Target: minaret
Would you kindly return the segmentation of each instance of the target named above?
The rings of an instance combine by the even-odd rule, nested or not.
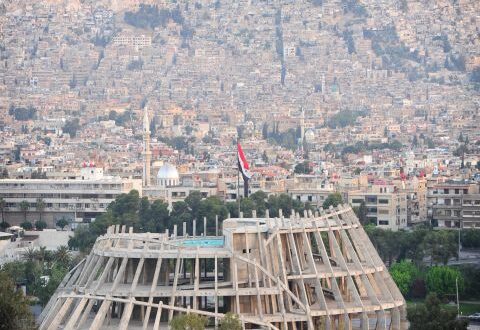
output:
[[[301,107],[300,127],[300,132],[301,136],[300,137],[303,145],[304,136],[305,132],[305,112],[303,107]]]
[[[150,170],[151,162],[150,139],[150,122],[148,118],[148,109],[145,105],[144,112],[143,124],[144,138],[144,147],[143,154],[144,158],[143,179],[143,185],[146,187],[150,186],[150,179],[151,175]]]

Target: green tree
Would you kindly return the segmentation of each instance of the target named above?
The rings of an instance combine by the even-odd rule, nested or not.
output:
[[[26,263],[21,261],[12,261],[14,262],[9,262],[5,264],[1,267],[1,272],[6,273],[11,280],[16,284],[17,283],[22,283],[25,279],[25,267]]]
[[[220,330],[241,330],[243,329],[242,324],[240,320],[236,314],[229,312],[228,312],[222,320],[221,318],[220,325]]]
[[[369,222],[367,218],[367,213],[368,213],[365,202],[364,203],[363,199],[358,207],[356,206],[352,208],[362,225],[367,225]]]
[[[265,216],[267,207],[267,203],[268,195],[264,192],[260,190],[250,195],[249,197],[255,204],[255,208],[257,212],[257,216],[261,217]]]
[[[469,289],[464,290],[462,295],[462,299],[470,299],[474,300],[480,298],[480,281],[478,280],[480,277],[480,268],[475,264],[465,264],[458,267],[458,268],[462,275],[464,279],[464,287]]]
[[[32,230],[33,228],[33,226],[31,222],[27,221],[23,222],[20,225],[23,229],[28,230]]]
[[[335,207],[344,202],[340,193],[336,192],[337,193],[329,194],[322,205],[323,209],[327,209],[331,206]]]
[[[298,164],[297,164],[294,169],[294,173],[301,174],[311,174],[313,170],[312,166],[311,166],[310,162],[306,161],[303,162]]]
[[[38,283],[41,284],[37,286],[35,294],[39,299],[42,306],[46,305],[55,291],[56,290],[68,271],[68,268],[64,268],[61,264],[54,264],[52,268],[45,274],[49,276],[47,283]]]
[[[42,263],[47,262],[49,262],[53,260],[53,255],[51,251],[47,250],[45,246],[41,246],[37,251],[36,249],[36,259]]]
[[[42,230],[47,228],[47,223],[44,221],[37,220],[35,223],[35,228],[38,230],[42,231]]]
[[[170,225],[169,212],[168,208],[168,204],[160,200],[157,200],[150,204],[146,198],[143,198],[140,204],[140,216],[141,230],[145,232],[164,232]]]
[[[36,209],[39,214],[39,220],[41,221],[42,219],[42,215],[45,209],[46,205],[45,201],[41,198],[38,198],[35,205]]]
[[[429,294],[426,299],[424,304],[416,304],[413,306],[407,308],[407,318],[410,323],[410,330],[453,330],[451,329],[460,330],[467,329],[468,322],[461,319],[457,319],[455,311],[445,309],[441,307],[441,302],[436,294]]]
[[[15,284],[7,274],[6,272],[0,270],[0,330],[34,329],[35,325],[33,316],[30,310],[28,301],[20,290],[15,290]]]
[[[422,243],[422,247],[425,255],[431,257],[431,264],[443,263],[445,265],[447,264],[450,258],[457,257],[458,253],[458,244],[456,236],[456,232],[445,230],[432,230],[427,233],[424,238]]]
[[[4,213],[6,206],[6,202],[1,196],[0,198],[0,208],[2,219],[2,227],[5,228],[6,228],[5,225],[5,217]]]
[[[228,213],[227,207],[226,207],[224,202],[215,196],[210,196],[210,197],[203,199],[200,203],[198,214],[199,219],[207,218],[207,234],[215,234],[216,217],[218,215],[219,221],[223,221],[227,217]]]
[[[418,270],[416,266],[411,262],[403,260],[402,262],[394,263],[390,269],[390,274],[397,285],[401,292],[405,297],[409,292],[418,274]]]
[[[461,243],[462,247],[467,248],[479,248],[480,246],[480,231],[476,229],[462,229],[461,234]]]
[[[452,295],[456,293],[456,281],[458,278],[458,284],[459,292],[462,292],[464,288],[464,280],[462,274],[456,269],[452,267],[446,266],[434,266],[429,268],[427,273],[425,277],[426,284],[428,292],[433,292],[440,296],[448,295]]]
[[[27,248],[26,248],[22,255],[23,259],[24,260],[33,262],[36,261],[37,256],[37,252],[36,251],[33,247],[29,247]]]
[[[194,313],[190,313],[188,314],[184,314],[178,315],[171,320],[170,324],[171,330],[204,330],[209,320],[204,316],[199,315]]]
[[[68,120],[63,128],[63,132],[69,134],[72,138],[76,136],[77,131],[80,129],[79,118],[75,118],[71,120]]]
[[[74,232],[74,236],[69,238],[68,245],[71,249],[76,249],[83,253],[88,253],[89,250],[94,243],[97,237],[88,227],[84,226],[78,226]]]
[[[24,213],[24,222],[28,221],[27,220],[27,214],[28,210],[30,207],[30,203],[28,201],[24,200],[20,202],[19,206],[20,210]]]
[[[249,198],[242,198],[241,200],[240,207],[244,217],[252,217],[253,215],[253,211],[255,208],[255,203]]]
[[[191,191],[189,195],[185,199],[185,201],[194,217],[198,217],[198,213],[200,206],[202,198],[200,191]]]
[[[57,221],[56,225],[61,228],[62,232],[64,228],[64,227],[68,225],[70,223],[63,217]]]
[[[67,246],[59,246],[55,252],[54,250],[53,257],[54,261],[64,268],[68,268],[69,265],[72,258],[71,257],[69,249]]]

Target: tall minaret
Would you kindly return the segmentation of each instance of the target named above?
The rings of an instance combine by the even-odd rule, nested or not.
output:
[[[148,116],[148,109],[145,105],[144,112],[143,124],[144,138],[143,136],[144,142],[144,147],[143,154],[144,158],[143,179],[143,185],[147,187],[150,186],[150,179],[151,175],[150,171],[151,161],[150,138],[150,122]]]
[[[300,127],[300,137],[303,145],[304,136],[305,132],[305,112],[303,107],[301,107]]]

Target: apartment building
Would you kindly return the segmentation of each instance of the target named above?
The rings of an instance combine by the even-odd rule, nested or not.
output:
[[[453,228],[457,227],[466,228],[480,228],[480,183],[468,181],[456,181],[450,180],[443,182],[439,182],[429,187],[427,195],[428,213],[428,218],[434,226],[445,228]]]
[[[332,184],[322,176],[314,175],[295,175],[293,179],[289,180],[287,187],[287,192],[292,198],[300,201],[304,203],[309,203],[314,207],[318,208],[322,207],[324,201],[327,199],[328,195],[335,193],[334,185]]]
[[[113,44],[116,46],[128,46],[133,47],[137,49],[142,49],[142,48],[151,46],[152,42],[152,40],[150,36],[140,35],[118,35],[113,38]]]
[[[106,210],[109,204],[119,195],[135,189],[141,192],[141,180],[125,179],[103,175],[103,169],[98,168],[86,167],[81,169],[79,175],[73,179],[0,179],[0,196],[5,202],[4,214],[6,222],[12,225],[19,225],[26,220],[32,222],[41,219],[46,222],[49,228],[55,228],[55,224],[59,219],[64,218],[70,221],[72,227],[81,222],[90,222]],[[42,206],[36,204],[39,200],[43,201]]]
[[[415,177],[409,181],[405,189],[407,196],[407,222],[409,226],[413,226],[423,224],[427,221],[427,180],[423,177],[419,178]]]
[[[407,194],[393,185],[373,185],[368,188],[356,191],[352,191],[348,192],[348,202],[354,207],[359,207],[363,201],[367,209],[367,219],[384,229],[397,230],[402,229],[407,227]]]

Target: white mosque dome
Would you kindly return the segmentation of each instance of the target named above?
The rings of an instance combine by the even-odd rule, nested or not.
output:
[[[179,183],[179,174],[177,170],[173,165],[166,163],[162,166],[161,166],[157,174],[157,185],[165,187],[168,186],[177,186]]]
[[[307,143],[311,143],[314,142],[315,136],[315,134],[313,130],[312,129],[308,129],[305,133],[305,139]]]

